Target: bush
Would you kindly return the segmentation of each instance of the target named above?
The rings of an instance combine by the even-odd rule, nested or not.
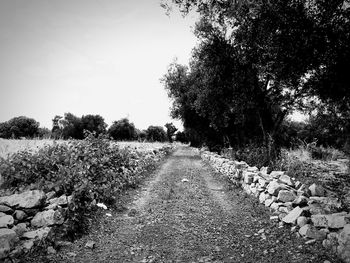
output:
[[[22,137],[31,138],[32,138],[38,135],[39,129],[39,123],[32,118],[29,118],[24,116],[20,116],[10,119],[9,121],[2,123],[0,123],[0,137],[3,138],[13,138],[17,139]]]
[[[143,171],[152,167],[156,160],[154,153],[138,152],[129,148],[120,149],[116,144],[111,144],[105,135],[101,135],[97,138],[90,134],[86,139],[79,141],[72,141],[62,144],[47,145],[35,152],[27,151],[23,151],[13,154],[7,159],[0,159],[0,174],[2,174],[4,181],[4,186],[21,190],[23,190],[29,187],[42,189],[47,192],[53,189],[60,194],[73,195],[73,200],[69,207],[68,214],[68,229],[70,229],[70,233],[75,233],[83,230],[85,217],[93,208],[93,204],[97,202],[101,202],[112,205],[121,191],[128,187],[134,187],[141,178]],[[170,148],[165,148],[160,151],[168,152]]]
[[[128,118],[124,118],[122,119],[114,122],[108,130],[108,133],[113,139],[118,140],[134,140],[137,138],[137,134],[136,129],[134,124],[129,122]]]
[[[267,148],[263,146],[259,146],[255,145],[251,144],[253,145],[247,145],[247,146],[243,148],[233,149],[231,148],[227,149],[223,149],[221,154],[224,156],[233,160],[244,161],[251,166],[256,166],[259,168],[264,166],[268,166],[270,163],[270,161]]]
[[[147,136],[147,140],[152,141],[157,141],[162,142],[166,141],[167,137],[166,133],[162,127],[160,126],[149,126],[147,130],[146,131]]]

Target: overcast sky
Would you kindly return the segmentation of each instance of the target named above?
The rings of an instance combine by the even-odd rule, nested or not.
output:
[[[172,13],[169,18],[160,6],[158,0],[0,0],[0,122],[6,121],[13,117],[24,115],[36,119],[44,127],[52,128],[52,118],[56,115],[62,115],[67,111],[79,116],[89,114],[99,114],[104,117],[107,124],[126,116],[139,128],[144,129],[151,125],[162,125],[171,121],[180,127],[179,122],[172,121],[169,115],[170,101],[162,85],[159,80],[166,71],[168,65],[177,57],[180,63],[187,63],[196,41],[191,28],[194,24],[194,16],[183,18],[177,13]]]

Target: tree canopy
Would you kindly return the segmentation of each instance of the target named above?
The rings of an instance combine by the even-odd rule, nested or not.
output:
[[[164,85],[173,101],[172,115],[183,120],[185,128],[193,141],[197,141],[215,145],[242,145],[254,142],[259,142],[267,146],[271,141],[279,143],[282,124],[287,115],[295,109],[304,110],[313,109],[317,103],[337,105],[338,112],[350,112],[350,77],[349,73],[350,63],[350,9],[343,4],[348,1],[338,0],[332,1],[320,0],[230,1],[175,0],[163,2],[163,6],[169,10],[173,5],[185,14],[194,9],[201,15],[194,31],[200,43],[194,49],[188,67],[173,62],[163,78]]]

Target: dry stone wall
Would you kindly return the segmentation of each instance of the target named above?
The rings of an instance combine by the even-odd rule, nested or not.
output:
[[[41,190],[28,190],[23,192],[0,197],[0,262],[13,262],[12,259],[19,259],[24,253],[28,253],[36,245],[44,242],[48,236],[60,231],[52,231],[55,229],[64,229],[67,218],[68,206],[72,200],[72,196],[60,195],[55,191],[45,192]],[[143,172],[148,163],[155,163],[160,161],[168,152],[160,150],[148,155],[149,160],[138,162],[138,166],[133,175],[137,176],[138,171]],[[48,246],[48,253],[53,250],[53,246]],[[64,241],[57,240],[62,244]]]
[[[218,172],[225,176],[234,184],[242,188],[245,192],[258,198],[260,203],[269,208],[273,214],[270,220],[278,220],[280,225],[290,226],[300,237],[307,239],[307,243],[321,241],[324,247],[337,253],[340,258],[346,263],[350,263],[350,213],[343,211],[341,202],[335,197],[327,196],[325,189],[315,183],[308,188],[301,182],[289,177],[284,171],[273,171],[267,174],[267,168],[258,169],[257,167],[251,167],[245,162],[232,161],[212,152],[205,151],[201,151],[201,158],[208,163]]]

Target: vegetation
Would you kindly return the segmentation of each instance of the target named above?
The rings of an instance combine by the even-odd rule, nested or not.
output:
[[[146,137],[148,141],[156,141],[163,142],[167,140],[167,136],[164,130],[161,126],[149,126],[146,131]]]
[[[118,140],[134,140],[137,138],[137,134],[136,129],[134,124],[129,122],[128,118],[124,118],[122,119],[114,122],[108,130],[108,133],[113,139]]]
[[[0,172],[4,181],[3,187],[22,190],[33,187],[49,191],[54,190],[59,194],[73,195],[73,200],[69,208],[69,221],[67,225],[70,234],[78,233],[83,230],[86,215],[93,210],[95,202],[101,202],[112,205],[120,192],[129,187],[134,187],[139,181],[142,176],[144,171],[152,167],[156,161],[155,154],[144,151],[136,151],[129,148],[119,148],[118,144],[113,144],[106,136],[102,135],[96,137],[92,134],[89,134],[86,139],[78,141],[70,141],[63,143],[55,143],[51,145],[45,145],[37,151],[30,151],[26,150],[15,153],[6,159],[0,159]],[[164,146],[157,151],[159,152],[168,153],[171,148]]]
[[[304,128],[310,131],[306,138],[317,137],[320,144],[335,146],[349,144],[350,78],[347,72],[350,61],[350,8],[345,7],[343,0],[329,2],[324,0],[310,1],[293,0],[261,1],[214,1],[175,0],[162,2],[168,12],[174,5],[187,15],[192,9],[199,13],[200,18],[196,25],[195,33],[200,43],[193,49],[193,54],[188,66],[172,63],[162,80],[170,98],[173,98],[172,116],[183,121],[186,135],[193,145],[206,145],[212,150],[220,151],[224,147],[231,147],[239,149],[249,148],[253,145],[259,148],[265,156],[263,163],[268,164],[279,155],[280,149],[288,140],[288,136],[292,133],[288,128],[286,117],[295,110],[312,113],[310,121]],[[322,129],[314,130],[315,126]]]
[[[24,116],[21,116],[13,118],[6,122],[0,123],[0,138],[6,138],[6,139],[10,138],[17,139],[22,137],[31,138],[32,138],[39,135],[39,123],[33,119]]]
[[[167,123],[166,125],[165,123],[167,137],[169,142],[172,142],[173,141],[173,137],[175,133],[177,130],[177,129],[174,125],[173,123]]]

